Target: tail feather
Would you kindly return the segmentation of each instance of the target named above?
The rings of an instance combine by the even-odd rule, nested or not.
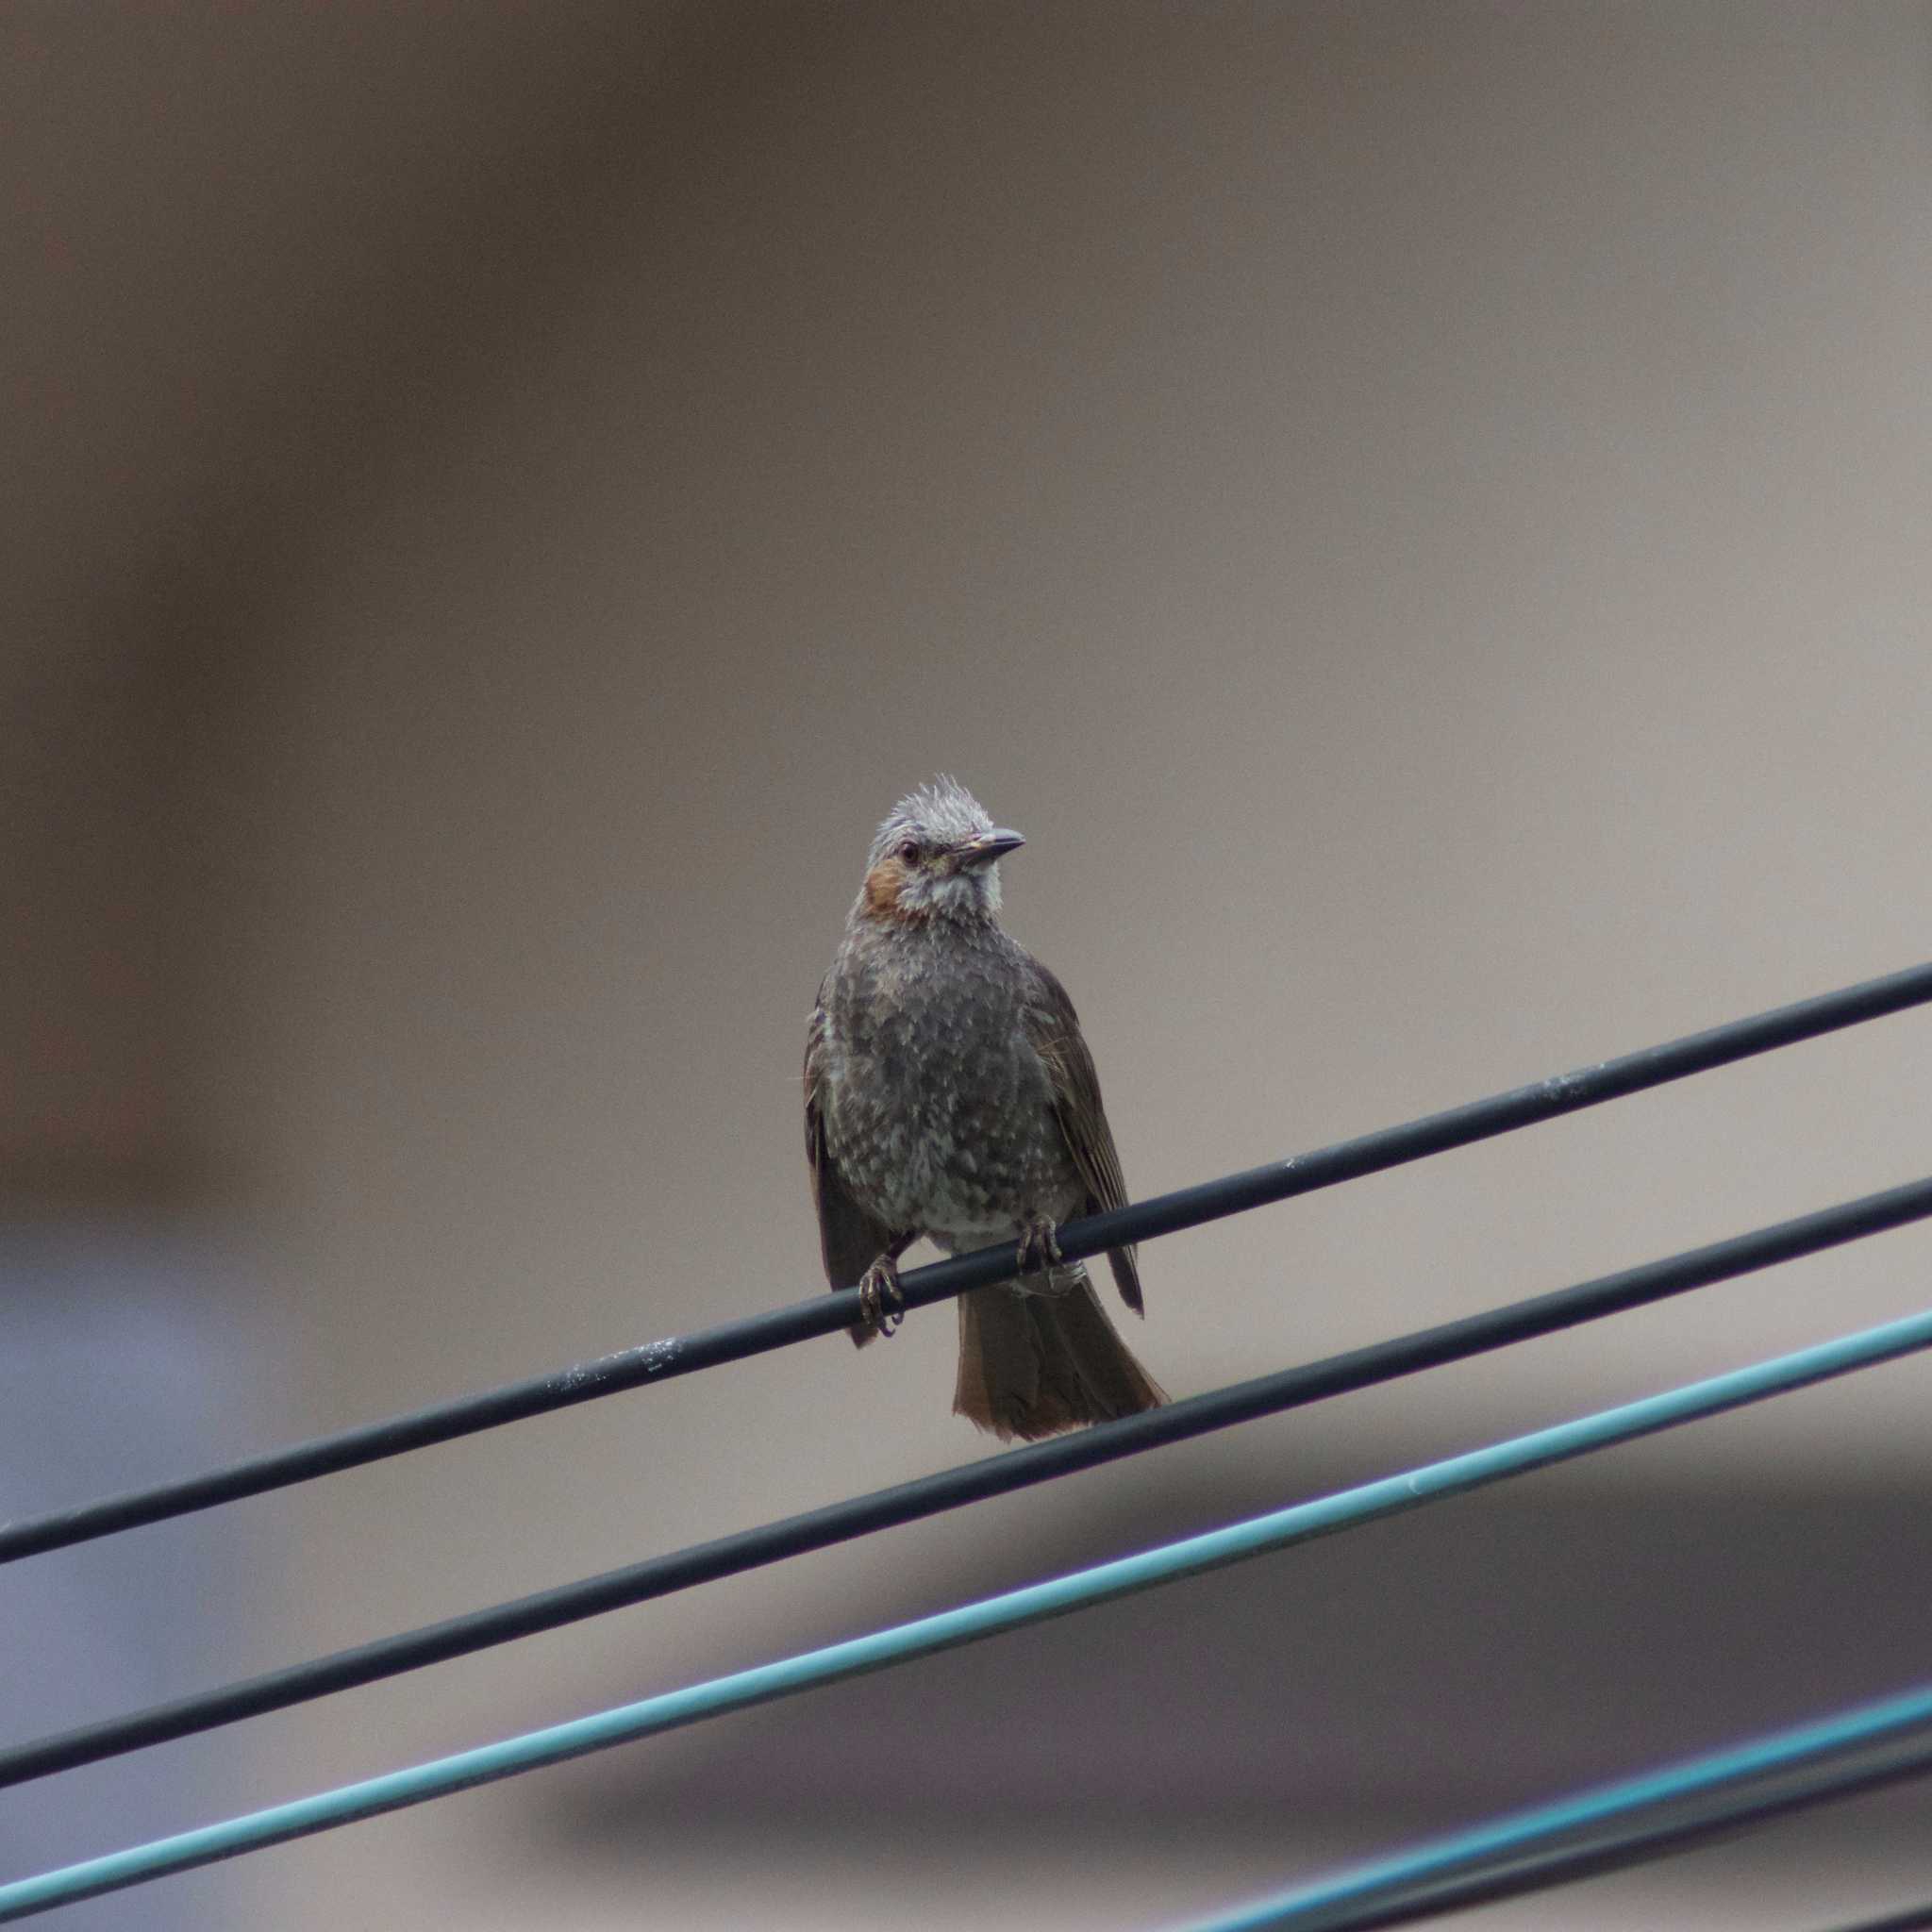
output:
[[[1167,1399],[1120,1340],[1081,1268],[1073,1283],[1056,1292],[1021,1292],[1004,1283],[970,1291],[958,1298],[960,1357],[954,1409],[1001,1439],[1036,1440],[1091,1423],[1113,1419],[1161,1405]]]

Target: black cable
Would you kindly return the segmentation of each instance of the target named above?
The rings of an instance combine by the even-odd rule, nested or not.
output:
[[[1932,1216],[1932,1177],[1546,1294],[977,1461],[202,1693],[0,1750],[0,1789],[409,1672],[1130,1456],[1564,1329]]]
[[[1857,1924],[1838,1928],[1838,1932],[1932,1932],[1932,1903],[1876,1919],[1860,1921]]]
[[[1317,1150],[1068,1224],[1058,1232],[1063,1254],[1079,1258],[1367,1175],[1932,1001],[1932,962]],[[0,1563],[275,1490],[590,1400],[835,1332],[859,1319],[857,1291],[813,1297],[763,1314],[651,1343],[273,1452],[192,1477],[0,1525]],[[1008,1276],[1013,1250],[1007,1243],[908,1272],[901,1282],[908,1307],[924,1306]]]

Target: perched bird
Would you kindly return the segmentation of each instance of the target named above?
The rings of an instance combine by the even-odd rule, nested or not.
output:
[[[1015,1277],[959,1297],[960,1357],[954,1409],[1002,1439],[1034,1439],[1157,1406],[1166,1398],[1125,1347],[1103,1310],[1083,1264],[1061,1260],[1056,1224],[1125,1204],[1124,1183],[1091,1059],[1065,989],[999,926],[999,860],[1024,841],[997,825],[965,789],[944,775],[903,799],[879,827],[841,946],[820,989],[805,1056],[806,1141],[825,1270],[834,1291],[859,1286],[868,1322],[848,1331],[859,1345],[897,1326],[897,1257],[923,1234],[950,1253],[1015,1241]],[[1134,1248],[1107,1256],[1122,1297],[1138,1314],[1143,1304]]]

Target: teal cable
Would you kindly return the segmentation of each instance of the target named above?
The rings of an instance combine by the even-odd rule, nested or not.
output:
[[[1216,1568],[1932,1347],[1932,1311],[1867,1330],[1233,1525],[804,1654],[1,1886],[0,1922],[249,1852],[887,1667]]]
[[[1674,1836],[1674,1807],[1707,1801],[1688,1824],[1704,1832],[1752,1822],[1760,1802],[1754,1794],[1763,1782],[1874,1747],[1895,1747],[1885,1775],[1922,1772],[1932,1762],[1932,1687],[1923,1687],[1482,1824],[1197,1924],[1190,1932],[1342,1932],[1384,1926],[1606,1868],[1608,1861],[1586,1834],[1607,1825],[1619,1827],[1634,1849],[1654,1817],[1652,1848]],[[1526,1882],[1484,1886],[1500,1868]],[[1811,1800],[1835,1794],[1822,1779],[1803,1796]],[[1748,1786],[1726,1811],[1721,1800]]]

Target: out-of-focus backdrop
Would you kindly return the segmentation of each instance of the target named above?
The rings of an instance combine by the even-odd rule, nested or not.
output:
[[[798,1297],[820,1279],[799,1138],[801,1037],[876,820],[909,784],[950,769],[1030,841],[1005,868],[1008,922],[1079,1002],[1135,1191],[1182,1185],[1915,961],[1931,952],[1932,14],[1924,5],[689,5],[14,9],[0,80],[8,170],[0,882],[10,935],[1,991],[1,1508],[48,1507]],[[1484,1808],[1706,1745],[1925,1674],[1927,1369],[1907,1365],[948,1659],[71,1910],[70,1926],[1150,1926]],[[422,1623],[990,1451],[949,1413],[953,1318],[936,1310],[865,1355],[827,1341],[0,1575],[9,1735],[56,1727]],[[8,1874],[626,1698],[1751,1359],[1924,1304],[1932,1236],[1921,1230],[176,1748],[126,1784],[88,1774],[0,1806]],[[1369,1341],[1919,1175],[1932,1165],[1931,1020],[1908,1017],[1148,1248],[1141,1353],[1176,1394]],[[1921,1790],[1480,1919],[1483,1924],[1809,1926],[1927,1892]]]

